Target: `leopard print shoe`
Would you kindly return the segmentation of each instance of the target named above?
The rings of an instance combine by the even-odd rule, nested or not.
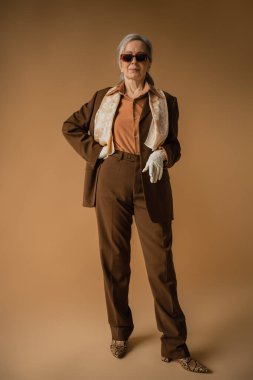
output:
[[[192,372],[203,373],[211,373],[211,371],[206,367],[202,364],[196,360],[190,357],[186,357],[186,358],[175,359],[176,361],[180,363],[180,364],[184,369]],[[161,359],[161,360],[166,362],[170,362],[174,359],[170,359],[162,356]]]
[[[112,339],[112,341],[110,345],[110,349],[114,357],[115,356],[117,358],[121,358],[126,354],[127,350],[127,340],[116,340]]]

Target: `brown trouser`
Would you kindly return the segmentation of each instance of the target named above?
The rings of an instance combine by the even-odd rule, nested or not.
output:
[[[99,170],[96,197],[96,212],[98,228],[100,255],[103,272],[105,295],[108,318],[113,340],[127,340],[134,328],[131,310],[128,303],[128,293],[131,270],[130,265],[130,249],[131,227],[134,216],[144,256],[145,264],[154,300],[155,313],[158,330],[162,332],[161,341],[161,355],[174,359],[180,358],[190,355],[186,343],[187,331],[185,317],[180,307],[177,295],[177,283],[172,254],[172,235],[171,220],[162,224],[152,222],[147,211],[143,190],[139,155],[117,151],[102,162]]]

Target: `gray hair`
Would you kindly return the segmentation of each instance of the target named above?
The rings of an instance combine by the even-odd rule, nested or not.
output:
[[[127,43],[133,40],[139,40],[143,42],[146,46],[147,50],[147,55],[148,53],[150,63],[152,63],[152,56],[153,50],[152,45],[148,38],[140,34],[135,33],[131,33],[131,34],[126,35],[121,41],[118,46],[117,51],[118,49],[117,62],[120,68],[120,55],[122,54]],[[146,78],[149,83],[153,85],[154,85],[154,81],[150,74],[147,71],[146,76]],[[120,80],[124,80],[124,73],[120,73]]]

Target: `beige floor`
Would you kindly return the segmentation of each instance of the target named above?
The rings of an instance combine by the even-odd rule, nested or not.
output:
[[[132,276],[129,297],[134,319],[135,329],[129,340],[129,351],[125,358],[119,359],[114,358],[109,350],[110,332],[107,322],[101,272],[96,259],[94,265],[94,282],[91,294],[88,283],[76,284],[75,292],[69,294],[65,291],[59,292],[57,296],[45,288],[40,297],[32,298],[32,287],[15,302],[15,307],[10,298],[3,311],[4,319],[4,330],[1,334],[1,380],[78,380],[109,379],[114,380],[143,379],[147,380],[164,379],[187,379],[210,375],[214,380],[251,380],[253,376],[252,347],[251,334],[253,323],[251,308],[251,290],[246,281],[236,283],[231,280],[212,284],[209,277],[196,279],[188,287],[182,271],[182,263],[175,259],[178,277],[178,288],[181,304],[187,317],[188,331],[188,344],[193,356],[197,358],[214,371],[211,375],[186,373],[177,363],[165,363],[160,360],[160,332],[157,331],[152,297],[145,271],[144,263],[139,250],[139,243],[134,242],[138,252],[132,252]],[[59,288],[64,289],[64,280],[66,289],[70,287],[67,278],[62,278]],[[87,269],[83,268],[84,275]]]
[[[70,312],[70,308],[55,310],[54,314],[46,313],[23,321],[19,320],[17,325],[8,332],[8,344],[5,338],[5,348],[4,363],[1,380],[36,380],[123,379],[185,379],[197,376],[210,376],[214,379],[225,380],[251,380],[253,375],[252,352],[252,343],[247,332],[247,325],[251,322],[244,312],[240,313],[235,310],[235,306],[225,302],[220,292],[220,301],[218,305],[211,291],[205,295],[199,293],[197,298],[192,295],[191,302],[196,309],[191,311],[190,303],[183,299],[189,315],[188,321],[191,328],[188,341],[193,355],[213,370],[213,374],[207,375],[192,374],[185,371],[175,363],[165,363],[160,360],[160,349],[159,334],[156,330],[154,318],[152,316],[152,305],[149,301],[139,305],[134,313],[135,321],[135,329],[129,341],[129,351],[126,357],[118,360],[112,356],[109,350],[109,344],[110,336],[104,316],[104,311],[102,306],[96,311],[94,317],[89,314],[87,319],[85,310],[77,310],[77,306]],[[235,294],[241,301],[240,305],[244,304],[245,296],[243,292]],[[203,311],[199,314],[197,308]],[[242,323],[242,314],[245,318]]]

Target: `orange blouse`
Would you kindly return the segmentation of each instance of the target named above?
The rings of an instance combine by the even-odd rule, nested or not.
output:
[[[140,154],[139,145],[139,121],[145,100],[148,95],[148,91],[153,91],[156,95],[160,96],[152,85],[150,85],[146,80],[144,87],[142,91],[138,96],[134,98],[130,98],[126,93],[125,83],[123,79],[123,81],[119,82],[115,89],[106,95],[110,95],[118,91],[122,95],[120,102],[114,122],[113,129],[113,138],[115,149],[135,154]],[[164,150],[165,154],[167,152]]]

